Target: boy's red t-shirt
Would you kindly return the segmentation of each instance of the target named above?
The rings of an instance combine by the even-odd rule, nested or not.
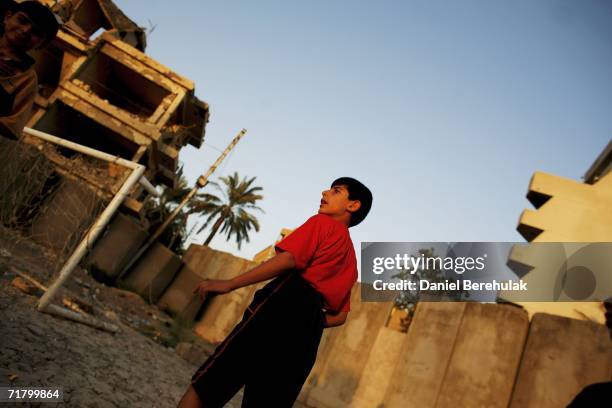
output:
[[[318,214],[311,217],[302,225],[275,246],[276,251],[288,251],[293,255],[297,269],[301,271],[304,279],[324,296],[326,309],[335,312],[341,311],[346,312],[350,311],[350,303],[351,289],[358,277],[356,257],[354,249],[347,226],[324,214]]]

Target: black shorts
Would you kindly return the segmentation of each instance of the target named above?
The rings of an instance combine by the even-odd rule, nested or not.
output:
[[[245,311],[242,319],[192,377],[191,383],[206,408],[224,406],[244,385],[243,407],[291,407],[296,399],[314,364],[324,325],[323,296],[301,277],[300,271],[292,270],[278,276],[255,293],[252,301]]]

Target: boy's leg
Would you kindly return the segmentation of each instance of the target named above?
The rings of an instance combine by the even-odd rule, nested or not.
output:
[[[244,336],[234,336],[230,335],[219,345],[215,351],[193,375],[191,381],[191,387],[197,395],[202,407],[207,408],[223,407],[245,384],[246,374],[251,364],[248,354],[248,338]],[[234,330],[232,334],[238,331]]]
[[[215,407],[223,407],[240,389],[245,384],[248,373],[253,365],[253,356],[260,352],[255,344],[255,338],[265,335],[265,328],[262,334],[262,319],[260,315],[265,314],[265,305],[271,295],[277,291],[289,280],[290,275],[280,276],[272,281],[256,293],[254,299],[245,311],[242,319],[222,343],[218,345],[214,352],[191,378],[191,386],[202,404],[204,408]],[[184,395],[190,400],[190,390]],[[260,336],[254,336],[258,331]]]
[[[254,344],[260,352],[253,357],[253,374],[246,378],[242,407],[248,408],[269,407],[292,407],[300,392],[315,362],[321,337],[323,332],[324,315],[321,310],[322,302],[304,282],[294,281],[287,291],[277,297],[272,308],[268,310],[266,322],[260,326],[268,332],[266,336],[254,338]]]
[[[190,385],[185,393],[179,402],[177,408],[203,408],[202,402],[193,387]]]
[[[306,367],[300,366],[300,362],[294,360],[295,366],[276,367],[266,367],[259,376],[247,381],[244,390],[242,405],[243,408],[253,408],[266,407],[275,408],[285,407],[289,408],[293,406],[311,370],[312,364]]]

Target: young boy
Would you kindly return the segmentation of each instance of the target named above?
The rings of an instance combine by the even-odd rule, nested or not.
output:
[[[26,53],[31,50],[42,47],[55,38],[59,25],[55,15],[45,6],[35,1],[27,1],[19,3],[8,1],[2,5],[0,29],[0,136],[18,140],[29,115],[37,90],[37,77],[33,68],[34,60]]]
[[[314,364],[323,328],[342,325],[346,320],[350,307],[351,288],[357,280],[356,258],[348,228],[359,224],[369,212],[373,197],[368,188],[355,179],[344,177],[334,181],[329,189],[323,192],[318,212],[276,246],[277,256],[247,272],[230,280],[203,280],[195,290],[203,297],[210,293],[226,293],[241,287],[276,277],[255,293],[240,322],[192,377],[190,386],[179,403],[178,407],[222,407],[244,386],[243,407],[291,407],[296,399]]]

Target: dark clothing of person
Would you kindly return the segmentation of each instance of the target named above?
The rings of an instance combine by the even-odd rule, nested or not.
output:
[[[612,381],[610,382],[606,382],[591,384],[582,389],[568,406],[567,408],[606,408],[612,406]]]
[[[6,137],[13,139],[19,139],[26,123],[29,118],[38,87],[37,76],[33,68],[34,60],[25,53],[21,58],[16,59],[14,58],[0,57],[0,135]]]
[[[294,269],[285,272],[272,280],[255,293],[252,301],[245,311],[242,319],[193,376],[191,382],[205,408],[222,407],[244,386],[243,407],[291,407],[295,401],[314,364],[325,323],[324,302],[323,296],[304,280],[299,270]]]

